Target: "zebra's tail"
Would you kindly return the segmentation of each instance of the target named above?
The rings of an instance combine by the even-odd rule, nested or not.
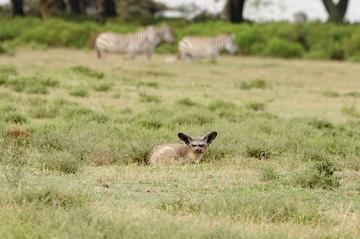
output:
[[[96,54],[98,59],[102,58],[101,57],[101,52],[95,45]]]
[[[88,41],[89,45],[91,49],[95,49],[96,41],[97,38],[100,33],[96,33],[96,34],[90,36],[89,40]]]
[[[96,52],[97,58],[100,59],[101,57],[101,51],[97,48],[96,44],[96,40],[100,33],[95,33],[97,34],[92,35],[89,40],[89,44],[90,48],[95,50]]]

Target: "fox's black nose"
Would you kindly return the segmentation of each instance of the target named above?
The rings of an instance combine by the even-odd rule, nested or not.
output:
[[[197,153],[201,153],[203,151],[200,149],[196,149],[195,152]]]

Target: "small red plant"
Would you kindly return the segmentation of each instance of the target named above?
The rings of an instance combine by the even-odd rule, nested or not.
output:
[[[12,126],[14,127],[10,127],[7,131],[8,135],[15,138],[19,137],[23,137],[25,138],[30,136],[30,135],[29,131],[25,129],[21,129],[18,127]]]

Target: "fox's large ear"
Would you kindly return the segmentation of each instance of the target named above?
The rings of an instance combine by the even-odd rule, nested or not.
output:
[[[187,144],[191,144],[190,143],[193,139],[189,136],[183,133],[178,133],[178,137],[186,144],[189,145]]]
[[[211,143],[217,136],[217,132],[213,131],[215,132],[211,132],[207,134],[203,137],[203,141],[204,140],[208,143],[206,144],[211,144]]]

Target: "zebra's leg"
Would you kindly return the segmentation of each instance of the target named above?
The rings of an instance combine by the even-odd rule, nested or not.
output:
[[[191,57],[189,54],[183,52],[179,52],[177,55],[177,59],[180,60],[190,61]]]
[[[104,53],[103,51],[98,48],[95,48],[96,54],[98,59],[101,59],[103,57]]]
[[[186,53],[185,55],[184,53],[183,59],[188,62],[191,62],[192,60],[192,55]]]
[[[136,58],[137,54],[136,52],[132,51],[131,50],[128,54],[128,59],[133,60]]]
[[[219,54],[218,52],[214,52],[212,53],[211,53],[209,57],[209,61],[212,63],[216,63],[216,60]]]
[[[139,51],[139,46],[138,46],[134,43],[133,43],[129,45],[127,51],[128,59],[133,60],[136,58],[139,53],[142,53],[140,52]]]
[[[150,48],[146,50],[147,59],[149,60],[153,59],[152,58],[153,49]]]

